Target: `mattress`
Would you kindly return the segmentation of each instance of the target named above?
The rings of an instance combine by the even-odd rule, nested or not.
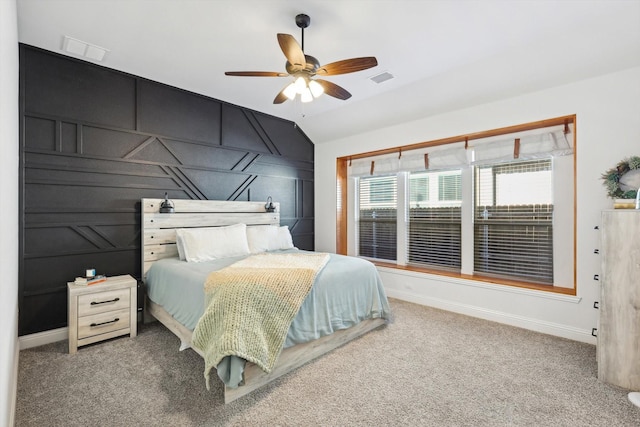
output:
[[[351,327],[363,320],[373,318],[390,319],[390,310],[382,282],[374,265],[368,261],[358,258],[334,254],[330,254],[330,258],[326,266],[320,271],[310,292],[290,326],[284,348],[317,339],[339,330]],[[196,326],[205,309],[204,283],[210,272],[219,270],[245,257],[235,257],[197,263],[189,263],[175,258],[163,259],[155,262],[148,271],[146,280],[147,294],[150,300],[161,306],[179,322],[192,331]],[[227,385],[233,387],[240,379],[236,374],[223,372],[240,363],[236,360],[224,361],[224,366],[218,366],[218,374]],[[304,252],[297,249],[290,249],[278,252]],[[236,377],[235,381],[228,377]]]

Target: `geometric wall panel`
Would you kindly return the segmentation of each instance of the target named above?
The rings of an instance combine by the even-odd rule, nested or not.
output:
[[[29,149],[39,150],[43,150],[51,152],[56,150],[56,121],[50,119],[46,119],[33,117],[26,117],[24,138],[25,144]]]
[[[137,80],[138,93],[137,103],[138,131],[205,142],[211,145],[220,145],[219,139],[220,131],[220,103],[216,100],[165,85],[159,85],[153,82],[140,79]]]
[[[179,160],[180,164],[187,165],[194,167],[208,168],[229,171],[233,169],[235,165],[242,161],[247,155],[249,151],[243,150],[237,150],[223,149],[216,147],[168,139],[163,139],[164,146]]]
[[[251,200],[266,200],[269,195],[273,200],[280,202],[280,212],[281,218],[293,218],[297,217],[297,180],[285,178],[261,175],[256,177],[251,186]]]
[[[170,165],[178,165],[182,164],[178,157],[168,148],[161,138],[155,137],[149,137],[132,150],[124,157],[130,160],[138,160],[151,161],[155,163]]]
[[[50,55],[39,49],[31,48],[20,50],[20,70],[22,79],[26,84],[22,93],[28,113],[39,115],[52,113],[59,117],[68,117],[80,122],[120,127],[126,129],[135,129],[136,121],[136,80],[123,73],[118,73],[103,67],[87,67],[83,61],[73,60],[61,55]],[[116,103],[119,108],[112,108]],[[75,102],[68,102],[71,98]]]
[[[45,293],[35,294],[30,294],[24,298],[25,304],[31,310],[41,315],[39,317],[23,316],[22,319],[23,325],[20,326],[26,330],[37,330],[41,324],[51,325],[53,329],[66,326],[65,320],[67,315],[66,306],[64,302],[67,298],[67,290],[66,287]]]
[[[268,134],[265,134],[259,126],[257,120],[253,119],[254,116],[247,111],[241,108],[228,105],[224,105],[222,109],[222,122],[223,126],[222,135],[222,145],[226,147],[232,147],[259,153],[272,154],[275,152],[275,148],[269,139]]]
[[[252,176],[244,173],[234,173],[222,171],[211,171],[199,169],[182,168],[181,170],[185,178],[185,182],[187,182],[204,196],[203,199],[216,200],[231,200],[236,199],[233,195],[236,190],[250,184]]]
[[[265,201],[269,195],[280,204],[282,224],[290,226],[295,246],[312,250],[314,243],[313,144],[293,123],[148,80],[21,44],[20,48],[21,174],[19,289],[19,335],[66,326],[66,283],[90,268],[108,275],[129,274],[140,278],[140,198],[162,198],[166,191],[172,199],[192,199]]]
[[[111,158],[125,158],[126,155],[141,145],[144,141],[148,139],[146,135],[91,126],[82,126],[82,146],[78,153],[87,156],[97,156]]]
[[[314,184],[313,180],[301,180],[300,183],[301,187],[301,193],[305,196],[297,200],[301,204],[300,208],[301,210],[299,213],[301,217],[305,218],[309,218],[314,216]],[[313,233],[313,228],[309,231]]]
[[[287,159],[295,159],[313,163],[314,157],[314,151],[311,142],[307,139],[298,140],[296,144],[291,144],[291,140],[296,140],[296,136],[301,133],[300,129],[291,122],[285,122],[281,119],[263,114],[256,114],[255,117],[261,128],[268,134],[275,136],[270,140],[278,152],[287,152]]]
[[[60,135],[60,151],[68,153],[74,153],[78,152],[78,130],[79,126],[75,123],[71,123],[61,122],[60,126],[61,130]]]

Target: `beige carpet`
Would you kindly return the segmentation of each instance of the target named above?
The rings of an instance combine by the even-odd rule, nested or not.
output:
[[[210,393],[206,390],[202,373],[204,362],[192,351],[178,352],[179,341],[160,324],[143,325],[137,339],[121,338],[82,348],[73,356],[66,354],[67,342],[61,342],[23,351],[20,355],[16,420],[19,426],[442,426],[640,426],[640,409],[628,403],[627,391],[598,382],[594,346],[575,342],[396,300],[391,300],[396,323],[375,331],[328,354],[263,388],[228,405],[223,405],[221,384],[215,382]]]

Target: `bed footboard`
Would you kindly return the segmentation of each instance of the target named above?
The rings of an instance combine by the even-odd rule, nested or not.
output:
[[[281,353],[272,372],[268,374],[261,370],[257,365],[248,362],[245,367],[244,374],[244,385],[236,388],[224,387],[224,399],[225,405],[249,393],[290,372],[312,360],[341,346],[354,339],[385,324],[386,320],[379,318],[375,319],[368,319],[350,328],[337,331],[332,334],[307,343],[300,344],[284,349]],[[191,343],[192,337],[192,332],[177,321],[159,305],[147,299],[147,311],[184,342]],[[202,357],[202,351],[192,347]]]
[[[280,355],[272,372],[268,374],[263,371],[256,365],[252,363],[247,363],[244,373],[244,385],[236,388],[225,387],[224,397],[225,403],[229,403],[245,395],[277,378],[290,372],[312,360],[339,347],[364,334],[385,324],[385,319],[376,318],[363,321],[350,328],[337,331],[332,334],[307,343],[300,344],[284,349]]]

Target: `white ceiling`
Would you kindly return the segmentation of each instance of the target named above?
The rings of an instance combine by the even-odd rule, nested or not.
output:
[[[102,65],[297,122],[315,144],[377,128],[555,86],[640,65],[640,0],[474,0],[295,0],[18,0],[19,42],[61,53],[64,35],[109,49]],[[223,71],[284,71],[285,58],[276,41],[276,33],[291,33],[300,43],[300,30],[293,21],[299,12],[311,16],[311,25],[305,31],[304,52],[317,57],[322,64],[359,56],[376,56],[379,65],[369,70],[325,78],[349,90],[353,96],[345,102],[325,95],[306,105],[295,101],[273,106],[273,98],[292,78],[228,77]],[[396,77],[378,85],[369,78],[387,70]]]

